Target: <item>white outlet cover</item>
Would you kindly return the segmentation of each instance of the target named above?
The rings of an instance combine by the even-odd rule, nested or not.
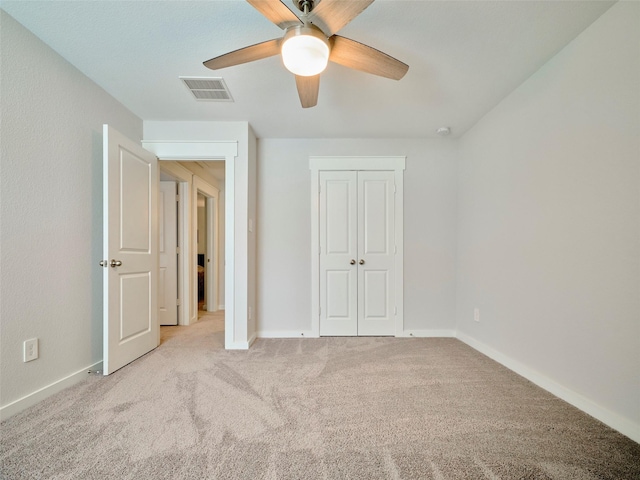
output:
[[[474,320],[475,322],[479,322],[480,321],[480,317],[479,308],[474,308]]]
[[[32,361],[37,359],[39,355],[38,350],[38,341],[37,337],[32,339],[29,339],[24,342],[24,356],[23,361],[26,362]]]

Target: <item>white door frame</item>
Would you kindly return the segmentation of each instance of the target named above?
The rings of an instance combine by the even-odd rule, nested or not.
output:
[[[178,229],[179,209],[177,193],[178,182],[173,178],[167,181],[160,180],[160,189],[168,189],[159,198],[159,274],[158,281],[159,315],[160,325],[179,325],[180,293],[178,289],[179,271],[178,261],[179,257]],[[164,277],[161,273],[163,265],[163,255],[166,270]],[[160,301],[162,297],[164,304],[164,312]],[[174,221],[167,222],[168,218]],[[172,212],[167,211],[168,206]],[[167,235],[168,231],[173,235]],[[169,288],[169,296],[166,288]]]
[[[191,269],[190,262],[186,261],[189,257],[191,248],[187,239],[190,239],[189,210],[189,201],[192,189],[192,181],[193,173],[176,163],[163,162],[159,162],[160,170],[176,179],[178,186],[178,243],[180,250],[178,257],[178,288],[180,304],[178,308],[178,325],[185,326],[191,324],[191,282],[183,279],[189,279],[191,274]]]
[[[234,343],[234,333],[236,329],[235,306],[235,203],[234,199],[235,185],[235,159],[238,155],[238,141],[146,141],[142,140],[143,147],[156,154],[162,166],[162,161],[188,161],[221,160],[225,161],[225,348],[238,348]],[[188,306],[191,302],[185,302]]]
[[[311,280],[312,288],[312,309],[311,330],[313,336],[319,337],[320,331],[320,287],[319,283],[320,275],[319,226],[319,171],[345,171],[374,170],[394,171],[396,188],[395,211],[395,236],[397,251],[395,258],[395,281],[396,305],[395,336],[403,336],[404,328],[403,301],[403,176],[406,160],[406,156],[388,157],[377,157],[371,156],[363,157],[324,157],[312,156],[309,160],[309,167],[311,171],[311,224],[312,254],[311,268],[312,276]]]

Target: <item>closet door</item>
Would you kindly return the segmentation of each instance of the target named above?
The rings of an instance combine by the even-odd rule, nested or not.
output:
[[[395,335],[394,257],[395,253],[394,220],[394,172],[384,171],[323,171],[319,173],[320,191],[319,202],[320,268],[319,291],[320,305],[320,336]]]
[[[320,336],[356,336],[358,332],[358,306],[357,295],[358,291],[357,278],[357,173],[352,171],[324,171],[319,174],[320,190],[319,206],[320,264]]]
[[[358,176],[358,336],[370,335],[381,336],[395,334],[394,256],[395,252],[394,223],[394,172],[384,171],[359,171]]]

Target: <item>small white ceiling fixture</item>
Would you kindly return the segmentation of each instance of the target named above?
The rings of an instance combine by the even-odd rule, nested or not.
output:
[[[443,137],[447,136],[451,133],[451,129],[448,127],[441,127],[436,130],[436,134]]]
[[[234,101],[222,77],[209,78],[201,77],[180,77],[180,78],[198,101],[209,101],[230,102]]]

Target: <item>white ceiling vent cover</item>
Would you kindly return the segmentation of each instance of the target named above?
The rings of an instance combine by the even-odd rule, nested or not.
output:
[[[204,101],[233,102],[233,99],[223,79],[224,78],[188,77],[180,77],[180,78],[198,101]]]

